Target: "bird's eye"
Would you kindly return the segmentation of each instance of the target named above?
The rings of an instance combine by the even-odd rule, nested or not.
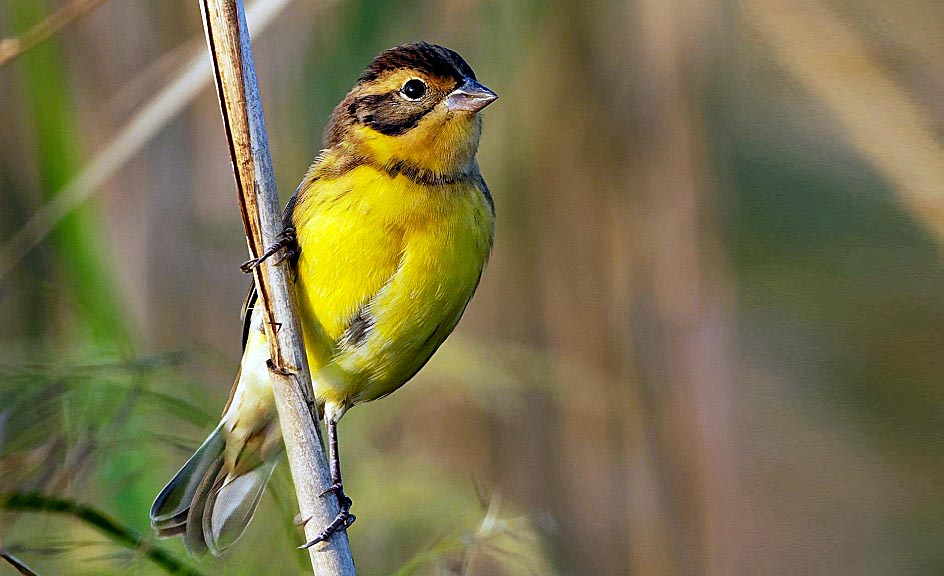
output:
[[[400,91],[401,94],[406,98],[410,100],[417,100],[423,97],[427,91],[427,85],[422,80],[416,79],[411,79],[404,84]]]

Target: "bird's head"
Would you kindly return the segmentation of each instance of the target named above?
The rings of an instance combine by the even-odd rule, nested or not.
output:
[[[325,133],[325,149],[336,149],[343,154],[362,157],[382,166],[404,166],[431,174],[450,175],[471,170],[481,133],[480,111],[497,98],[496,94],[476,81],[474,72],[459,54],[441,46],[421,42],[396,47],[382,52],[366,69],[358,82],[335,109]]]

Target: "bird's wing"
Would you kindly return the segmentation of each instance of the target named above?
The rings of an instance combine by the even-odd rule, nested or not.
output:
[[[252,312],[258,299],[257,291],[254,282],[250,284],[248,293],[241,307],[241,313],[240,317],[243,324],[241,343],[241,348],[244,352],[246,347],[250,331]]]

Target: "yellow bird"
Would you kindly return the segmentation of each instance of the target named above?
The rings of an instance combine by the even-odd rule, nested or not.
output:
[[[477,81],[471,68],[456,52],[437,45],[419,43],[396,47],[378,55],[333,112],[324,137],[324,146],[285,209],[284,221],[296,271],[296,289],[315,395],[325,417],[334,492],[342,511],[308,547],[353,523],[350,499],[343,493],[337,444],[337,422],[350,407],[391,394],[419,371],[456,326],[478,284],[493,243],[494,206],[475,159],[483,124],[479,112],[498,97]],[[150,520],[160,537],[182,535],[190,552],[218,554],[238,539],[249,522],[283,447],[266,361],[270,358],[260,309],[253,310],[253,294],[246,305],[243,354],[240,371],[219,426],[154,500]]]

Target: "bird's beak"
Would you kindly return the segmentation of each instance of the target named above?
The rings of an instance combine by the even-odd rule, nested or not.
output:
[[[461,111],[477,113],[498,98],[498,95],[473,79],[467,78],[464,83],[448,95],[445,100],[446,108],[450,111]]]

